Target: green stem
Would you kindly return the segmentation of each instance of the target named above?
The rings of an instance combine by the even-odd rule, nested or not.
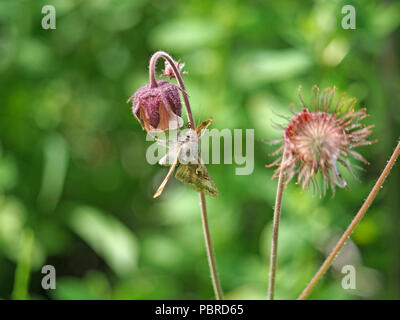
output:
[[[193,129],[196,134],[196,138],[198,138],[191,108],[182,75],[179,69],[178,69],[174,60],[170,55],[162,51],[155,52],[150,60],[149,69],[149,78],[151,87],[156,87],[157,83],[155,77],[155,67],[158,60],[161,57],[168,61],[173,70],[175,77],[179,84],[184,100],[189,123],[189,127]],[[204,233],[206,248],[212,283],[217,301],[223,299],[223,292],[221,287],[216,265],[214,252],[209,229],[208,222],[205,197],[204,193],[200,192],[200,198],[202,218],[203,233]]]
[[[281,209],[282,199],[284,187],[284,181],[285,169],[281,169],[279,175],[277,189],[275,204],[274,209],[273,226],[271,247],[270,258],[269,278],[268,297],[269,301],[274,299],[275,283],[276,274],[277,256],[278,237]],[[285,155],[285,149],[282,154]],[[284,162],[284,158],[282,158],[282,163]]]
[[[312,290],[322,277],[332,263],[339,252],[358,224],[366,212],[376,196],[390,172],[396,161],[400,153],[400,140],[397,146],[394,151],[391,157],[371,191],[367,198],[354,218],[351,223],[330,253],[320,268],[307,286],[301,294],[297,299],[300,300],[307,298]]]
[[[157,62],[160,57],[168,61],[173,70],[175,77],[178,82],[181,89],[185,104],[189,125],[193,129],[195,129],[195,125],[189,100],[188,95],[186,91],[185,85],[180,70],[178,69],[174,60],[170,55],[165,52],[161,51],[156,51],[158,52],[154,53],[150,60],[149,67],[149,73],[150,87],[157,87],[157,83],[155,77],[155,67]]]
[[[216,265],[214,252],[210,234],[208,222],[206,206],[206,202],[204,193],[200,192],[200,198],[202,218],[203,231],[204,235],[207,254],[210,272],[214,290],[215,296],[217,300],[223,300],[223,293],[218,274]]]

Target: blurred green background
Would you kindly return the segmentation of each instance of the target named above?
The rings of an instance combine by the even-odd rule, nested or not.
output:
[[[372,164],[359,173],[361,184],[347,175],[350,188],[337,190],[336,197],[317,198],[291,183],[284,196],[280,235],[276,298],[294,300],[306,285],[364,200],[390,155],[399,136],[400,112],[399,44],[400,1],[248,1],[212,0],[162,1],[126,0],[34,1],[0,0],[0,299],[204,299],[213,298],[203,239],[197,193],[172,178],[161,198],[153,200],[152,195],[168,169],[149,165],[145,159],[146,148],[150,145],[126,101],[136,89],[148,81],[148,60],[154,51],[161,49],[186,63],[186,84],[197,120],[200,111],[203,120],[213,117],[213,128],[255,128],[255,170],[251,176],[235,176],[235,165],[209,165],[209,170],[220,191],[220,199],[207,198],[211,231],[223,288],[228,299],[264,299],[266,295],[271,225],[276,181],[271,179],[273,170],[263,167],[273,159],[267,155],[275,149],[263,143],[282,134],[271,127],[272,121],[283,122],[272,112],[287,113],[289,104],[297,101],[297,87],[301,83],[305,100],[309,101],[311,88],[315,83],[322,87],[337,85],[339,91],[358,98],[358,105],[367,107],[370,117],[365,122],[376,126],[371,137],[380,143],[358,149]],[[400,299],[400,170],[397,165],[364,219],[332,267],[310,296],[314,299]],[[353,264],[357,271],[357,290],[345,290],[341,288],[342,265]],[[57,30],[41,29],[42,5],[54,4],[57,15]],[[43,290],[41,268],[47,264],[54,265],[57,273],[57,290]],[[356,30],[343,30],[341,9],[347,3],[356,7]]]

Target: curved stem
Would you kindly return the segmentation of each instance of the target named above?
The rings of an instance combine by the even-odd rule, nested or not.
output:
[[[191,109],[190,104],[182,76],[180,71],[177,67],[175,62],[171,56],[165,52],[161,51],[156,51],[158,52],[154,53],[150,60],[149,67],[149,79],[151,88],[157,87],[157,84],[155,76],[155,70],[156,64],[159,58],[163,58],[168,61],[173,70],[175,77],[178,82],[182,92],[184,100],[190,128],[195,129],[195,125]]]
[[[274,299],[275,281],[276,274],[277,256],[277,251],[279,228],[282,199],[284,187],[284,181],[285,169],[280,170],[278,181],[277,190],[274,209],[273,226],[272,239],[271,246],[270,259],[269,276],[268,299],[273,300]],[[284,162],[285,150],[283,150],[283,154],[282,163]]]
[[[381,174],[371,191],[367,198],[354,218],[336,245],[332,250],[318,271],[304,290],[301,294],[297,299],[300,300],[307,298],[310,293],[315,286],[329,267],[341,249],[364,215],[373,201],[383,184],[390,171],[394,165],[396,160],[400,153],[400,141],[399,141],[390,159]]]
[[[208,261],[215,295],[217,300],[223,299],[223,294],[216,266],[215,257],[210,234],[208,222],[205,197],[204,193],[200,192],[200,198],[202,218],[203,233],[204,233]],[[150,87],[156,87],[157,85],[155,74],[155,67],[158,60],[161,57],[168,61],[173,70],[175,77],[178,82],[183,95],[184,100],[190,128],[195,129],[196,127],[194,122],[189,100],[180,70],[178,69],[174,60],[170,55],[162,51],[158,51],[150,58],[149,69],[149,73]],[[198,139],[197,132],[194,130],[197,139]]]
[[[207,252],[209,266],[214,290],[215,296],[217,300],[223,300],[223,293],[218,274],[216,266],[215,257],[212,243],[209,228],[206,207],[206,202],[204,193],[200,192],[200,198],[202,218],[203,231],[204,235],[206,248]]]

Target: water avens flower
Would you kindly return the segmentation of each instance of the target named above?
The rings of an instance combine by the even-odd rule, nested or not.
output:
[[[127,100],[132,102],[132,112],[139,121],[144,129],[148,132],[156,130],[160,130],[164,131],[169,129],[172,130],[179,128],[183,126],[183,119],[179,116],[181,116],[182,107],[178,87],[175,85],[167,81],[156,81],[140,88]]]
[[[186,150],[192,150],[191,146],[197,146],[202,132],[212,121],[208,120],[197,126],[195,124],[188,96],[183,79],[182,69],[184,65],[174,60],[167,52],[158,51],[152,55],[149,64],[149,84],[140,88],[127,100],[133,103],[133,113],[147,132],[158,130],[168,130],[179,129],[184,125],[183,120],[180,116],[182,107],[179,93],[182,93],[188,120],[187,126],[190,134],[183,134],[184,140],[177,138],[176,147],[170,148],[167,155],[168,160],[158,162],[162,164],[170,164],[170,170],[153,197],[155,198],[161,195],[165,186],[178,165],[179,167],[176,175],[177,179],[199,192],[202,222],[205,244],[210,271],[212,284],[216,298],[219,300],[223,299],[223,293],[218,274],[208,221],[205,194],[218,197],[218,191],[205,166],[201,161],[198,148],[194,148],[194,163],[181,163],[181,152],[185,153]],[[159,59],[163,59],[166,63],[163,75],[175,79],[179,87],[167,81],[156,81],[156,64]],[[171,162],[170,158],[175,158]]]
[[[299,86],[299,97],[303,110],[295,114],[284,128],[283,138],[278,140],[283,141],[282,145],[274,154],[281,154],[280,158],[268,166],[278,166],[273,177],[278,177],[281,171],[285,172],[285,184],[289,183],[297,173],[297,183],[301,185],[303,190],[311,184],[319,190],[317,175],[321,171],[323,183],[323,193],[326,194],[327,188],[331,187],[333,194],[336,186],[342,188],[348,185],[338,169],[338,162],[342,165],[354,176],[349,158],[352,157],[366,164],[369,164],[360,154],[352,149],[361,146],[370,144],[374,141],[368,141],[367,138],[372,131],[372,125],[366,127],[360,122],[368,116],[365,108],[354,110],[355,98],[344,100],[342,96],[334,101],[336,88],[328,88],[320,93],[319,88],[315,86],[312,91],[312,104],[310,108],[303,102]]]
[[[311,185],[321,193],[321,189],[316,175],[320,172],[323,182],[323,195],[330,186],[334,194],[336,186],[344,188],[347,184],[339,171],[338,162],[342,165],[353,175],[352,165],[349,160],[350,156],[367,164],[369,163],[353,149],[359,146],[372,144],[367,139],[371,132],[373,126],[365,126],[360,122],[367,117],[365,108],[354,110],[355,98],[344,100],[342,95],[335,101],[336,88],[327,88],[320,93],[319,87],[314,86],[312,90],[312,103],[310,107],[305,103],[301,95],[301,86],[298,92],[300,102],[302,106],[302,111],[293,113],[293,117],[288,119],[286,126],[282,126],[283,132],[282,138],[273,141],[283,145],[271,155],[281,154],[279,158],[273,163],[266,167],[278,166],[274,174],[278,179],[277,189],[274,208],[272,237],[271,244],[269,274],[268,299],[274,299],[277,258],[278,235],[284,187],[297,175],[297,183],[302,185],[303,190]]]

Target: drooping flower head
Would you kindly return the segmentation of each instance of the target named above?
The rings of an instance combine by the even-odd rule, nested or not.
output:
[[[179,116],[181,116],[182,107],[178,87],[175,85],[167,81],[156,81],[154,86],[148,84],[138,89],[127,101],[132,101],[132,110],[137,119],[139,120],[143,128],[148,132],[155,130],[160,130],[164,131],[169,129],[171,130],[179,128],[183,126],[183,119]]]
[[[368,116],[365,108],[354,110],[355,98],[344,100],[342,95],[334,102],[336,88],[327,88],[320,93],[319,87],[314,86],[312,90],[312,105],[310,109],[303,101],[299,86],[299,97],[303,110],[295,114],[284,128],[284,137],[275,141],[278,143],[283,142],[280,148],[273,153],[273,155],[281,154],[279,158],[273,163],[267,166],[278,166],[273,176],[277,178],[282,170],[285,174],[285,183],[288,184],[297,173],[297,183],[302,185],[303,190],[307,188],[312,184],[315,189],[319,189],[319,193],[326,195],[326,191],[330,186],[334,194],[336,186],[343,188],[347,185],[338,168],[338,163],[342,164],[354,177],[353,170],[349,158],[352,157],[368,165],[368,162],[353,148],[374,143],[366,139],[372,131],[372,125],[368,126],[361,124],[362,120]],[[323,181],[321,190],[317,177],[319,171]]]

